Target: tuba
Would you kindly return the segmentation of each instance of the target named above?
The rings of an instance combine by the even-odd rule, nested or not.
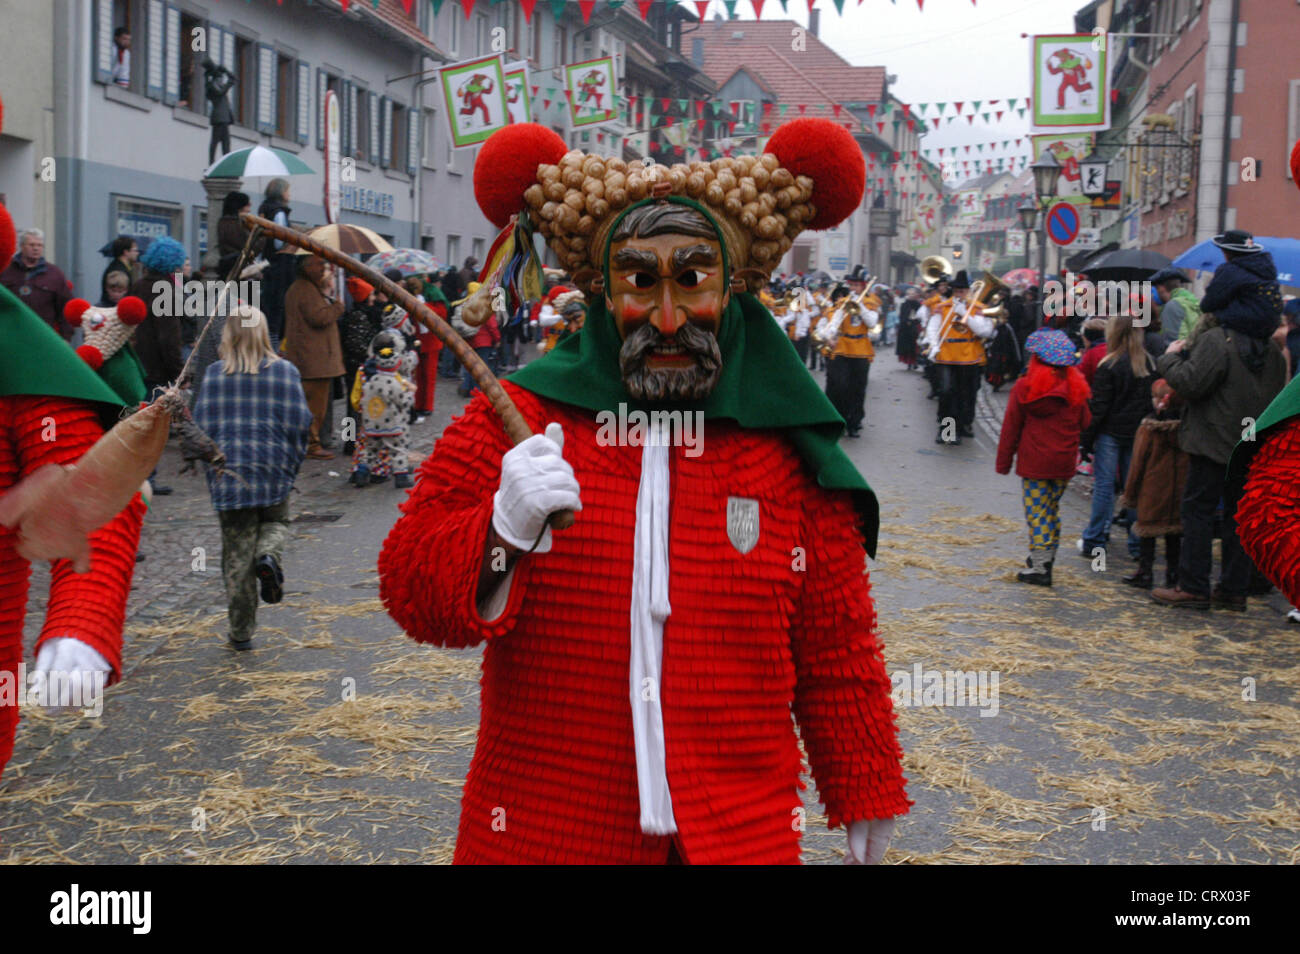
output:
[[[950,262],[941,256],[933,255],[927,257],[921,262],[920,269],[922,276],[927,284],[933,284],[945,277],[949,277],[954,273]]]

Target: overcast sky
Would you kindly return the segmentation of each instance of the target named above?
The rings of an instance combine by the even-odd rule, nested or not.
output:
[[[922,11],[913,0],[868,0],[859,7],[857,0],[845,0],[843,15],[837,13],[832,0],[818,0],[821,39],[853,65],[879,65],[898,77],[891,91],[905,103],[949,102],[945,115],[952,115],[952,102],[1027,97],[1030,91],[1028,42],[1021,33],[1073,33],[1073,16],[1087,0],[980,0],[973,6],[969,0],[926,0]],[[956,146],[1024,137],[1028,130],[1028,112],[1022,120],[1012,112],[987,127],[977,117],[972,125],[963,118],[949,124],[945,119],[936,131],[928,120],[936,115],[932,106],[924,115],[929,133],[923,140],[923,148]],[[782,13],[779,0],[766,0],[763,18],[789,18],[807,24],[807,0],[788,0],[788,14]],[[752,18],[752,8],[747,0],[736,5],[743,18]],[[1025,140],[1021,153],[1029,155],[1029,142]],[[973,147],[969,158],[982,158]],[[709,15],[723,7],[716,2]],[[991,155],[1009,155],[1000,149]]]

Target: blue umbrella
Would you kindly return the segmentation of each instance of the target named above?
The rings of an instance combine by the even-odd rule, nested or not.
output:
[[[1280,284],[1294,286],[1300,283],[1300,238],[1257,237],[1253,240],[1271,254],[1278,270],[1278,280]],[[1173,261],[1173,267],[1188,268],[1205,272],[1214,272],[1225,259],[1222,251],[1208,238],[1194,246]]]

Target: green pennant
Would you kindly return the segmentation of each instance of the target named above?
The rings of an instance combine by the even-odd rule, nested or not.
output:
[[[788,0],[779,0],[782,8],[783,12],[788,12],[788,8],[787,6]]]
[[[627,0],[606,0],[606,8],[610,10],[616,10],[622,6]]]
[[[691,100],[683,98],[676,101],[683,114],[688,114],[690,101]]]
[[[782,102],[779,106],[779,114],[781,118],[784,118],[786,114],[788,108],[788,104]]]
[[[946,107],[947,103],[945,102],[939,102],[935,105],[937,105],[939,115],[942,116]]]
[[[1010,109],[1014,109],[1018,98],[1010,98],[1007,100],[1008,108]]]
[[[566,0],[549,0],[549,4],[553,17],[557,22],[561,20],[563,16],[566,4]]]
[[[440,12],[441,6],[444,4],[445,0],[431,0],[433,11],[435,18]]]
[[[978,112],[980,105],[982,101],[978,100],[972,100],[972,112]]]
[[[1022,118],[1024,117],[1026,111],[1026,107],[1020,107],[1017,111],[1019,117]]]
[[[728,12],[728,19],[734,19],[736,15],[736,8],[738,0],[724,0],[724,5]]]
[[[838,13],[842,14],[843,10],[844,0],[833,0]]]
[[[987,124],[989,122],[989,118],[990,114],[987,112],[983,112],[985,113],[981,113],[981,118],[983,122]]]

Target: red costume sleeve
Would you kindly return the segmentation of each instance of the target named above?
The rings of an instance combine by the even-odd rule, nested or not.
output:
[[[91,537],[91,571],[77,575],[67,559],[53,562],[46,619],[36,646],[37,652],[48,638],[75,637],[98,651],[113,666],[110,684],[120,678],[122,631],[145,506],[138,493],[126,508]],[[91,404],[61,398],[35,397],[20,399],[11,424],[22,476],[47,463],[74,464],[103,433]],[[43,440],[52,420],[55,440]]]
[[[1005,412],[998,444],[995,469],[998,474],[1009,474],[1018,448],[1023,422],[1020,397],[1024,387],[1017,382],[1010,393]]]
[[[802,538],[807,541],[807,575],[793,625],[791,643],[796,672],[795,715],[831,828],[858,820],[888,818],[907,813],[911,802],[906,796],[891,688],[877,636],[876,616],[864,565],[865,557],[857,531],[857,519],[848,492],[811,493],[805,513]]]
[[[1243,548],[1263,574],[1281,591],[1293,606],[1300,606],[1300,419],[1293,419],[1268,434],[1256,452],[1250,466],[1244,493],[1236,509],[1237,531]]]
[[[474,604],[483,552],[493,508],[493,497],[500,480],[501,458],[511,445],[485,397],[480,393],[471,404],[463,417],[450,424],[423,465],[414,489],[401,508],[403,514],[387,537],[379,556],[380,595],[390,614],[414,640],[456,648],[476,645],[487,638],[508,632],[517,616],[521,587],[514,585],[506,611],[492,623],[483,622]]]

